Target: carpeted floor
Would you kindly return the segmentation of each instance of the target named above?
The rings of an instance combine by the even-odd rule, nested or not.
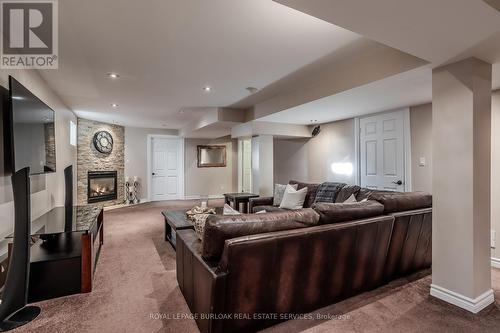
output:
[[[93,293],[70,296],[39,303],[43,311],[36,320],[21,328],[16,332],[199,332],[194,320],[183,318],[168,320],[158,319],[158,314],[181,315],[190,313],[177,284],[175,268],[175,253],[170,244],[164,241],[164,224],[160,211],[167,209],[189,208],[193,202],[173,202],[151,203],[105,212],[105,242],[97,268]],[[431,277],[421,274],[393,282],[388,285],[314,312],[315,320],[297,320],[285,322],[264,331],[269,333],[320,332],[500,332],[500,270],[492,269],[492,279],[497,301],[478,315],[474,315],[429,296]],[[344,315],[331,320],[332,315]]]

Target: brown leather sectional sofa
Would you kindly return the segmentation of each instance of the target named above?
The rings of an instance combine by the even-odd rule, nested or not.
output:
[[[298,187],[307,186],[309,193],[305,204],[306,208],[298,211],[284,211],[272,206],[270,198],[256,198],[251,204],[255,212],[266,206],[267,214],[253,214],[234,216],[211,216],[207,221],[203,243],[198,239],[193,230],[181,230],[177,232],[177,277],[180,288],[202,332],[252,332],[292,318],[296,314],[303,314],[380,286],[396,278],[431,266],[432,197],[425,193],[396,193],[353,188],[358,200],[368,200],[351,204],[335,203],[313,203],[317,184],[302,184]],[[336,196],[345,197],[346,193],[340,193]],[[345,191],[353,191],[352,186]]]

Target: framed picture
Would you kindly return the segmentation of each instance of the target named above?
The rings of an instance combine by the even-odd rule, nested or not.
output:
[[[226,167],[226,146],[218,145],[211,146],[197,145],[198,157],[198,168],[205,167]]]

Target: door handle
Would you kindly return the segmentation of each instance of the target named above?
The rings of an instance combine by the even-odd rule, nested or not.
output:
[[[154,171],[152,174],[153,175],[155,175]]]
[[[401,185],[404,183],[400,180],[396,181],[393,181],[392,183],[400,186]]]

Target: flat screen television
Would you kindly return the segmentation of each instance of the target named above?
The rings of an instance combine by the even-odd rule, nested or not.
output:
[[[11,76],[9,76],[10,99],[11,107],[13,146],[13,169],[16,171],[26,167],[30,167],[30,175],[38,174],[56,172],[56,151],[55,128],[55,112],[25,87]]]

